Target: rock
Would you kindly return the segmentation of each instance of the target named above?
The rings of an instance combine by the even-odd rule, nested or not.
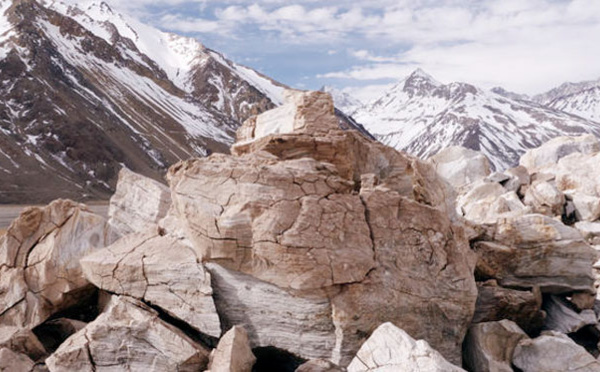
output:
[[[303,364],[296,369],[295,372],[344,372],[347,370],[336,365],[329,361],[321,359],[317,360],[311,360]]]
[[[587,222],[584,221],[575,223],[574,227],[581,232],[584,238],[592,244],[600,244],[600,222]]]
[[[542,292],[558,294],[578,291],[594,293],[592,267],[596,252],[583,239],[577,230],[547,216],[533,214],[512,218],[500,219],[497,224],[489,225],[483,237],[472,245],[479,256],[476,273],[480,279],[496,279],[501,286],[528,288],[539,286]]]
[[[520,164],[529,170],[529,174],[538,172],[554,166],[563,158],[574,153],[590,154],[600,151],[600,145],[597,138],[593,135],[584,135],[579,137],[557,137],[547,142],[543,145],[537,148],[529,150],[521,157]]]
[[[377,371],[397,371],[416,372],[423,371],[440,372],[465,371],[448,362],[424,340],[416,341],[401,329],[390,323],[384,323],[375,330],[371,336],[362,346],[348,368],[348,372]]]
[[[485,182],[498,183],[504,186],[505,183],[509,181],[512,177],[509,175],[502,173],[498,172],[494,172],[485,178]]]
[[[543,307],[547,314],[547,318],[544,327],[545,329],[567,334],[576,332],[588,325],[595,325],[597,322],[597,318],[593,310],[583,310],[579,312],[569,306],[567,301],[556,296],[549,296],[544,302]]]
[[[0,348],[0,371],[3,372],[18,372],[25,372],[32,371],[34,367],[35,363],[25,355],[16,353],[8,348]]]
[[[252,348],[273,346],[310,359],[331,359],[333,348],[336,342],[335,327],[331,318],[332,308],[328,299],[324,296],[303,297],[294,295],[285,290],[274,285],[257,279],[252,276],[224,268],[214,263],[207,263],[206,267],[210,271],[214,293],[214,299],[224,329],[237,325],[243,326],[247,330]]]
[[[512,372],[511,364],[514,350],[520,340],[529,338],[518,325],[511,321],[507,320],[493,322],[481,323],[471,326],[468,332],[463,345],[464,364],[470,371],[485,371]]]
[[[338,120],[335,116],[333,101],[328,93],[322,92],[307,92],[295,90],[285,90],[284,95],[284,104],[246,121],[237,131],[237,141],[232,150],[234,152],[251,141],[275,134],[299,132],[308,133],[314,135],[326,135],[330,130],[339,130]]]
[[[473,150],[458,146],[453,146],[444,149],[429,159],[438,174],[449,183],[458,191],[462,191],[465,187],[483,179],[490,175],[490,164],[485,155]]]
[[[94,291],[92,287],[82,274],[78,259],[111,243],[114,238],[104,218],[89,211],[84,205],[65,200],[58,200],[45,207],[40,208],[36,207],[26,209],[10,226],[6,234],[0,238],[0,324],[4,326],[12,326],[31,329],[40,324],[53,314],[76,304]]]
[[[243,327],[234,326],[228,331],[224,335],[220,340],[216,349],[211,354],[209,368],[210,372],[251,372],[256,359],[250,347],[247,333]]]
[[[494,223],[499,219],[503,218],[519,216],[531,212],[530,208],[525,207],[515,192],[507,192],[499,183],[492,183],[482,182],[472,186],[471,190],[459,197],[457,201],[457,209],[460,215],[464,216],[468,220],[477,224]]]
[[[110,225],[122,236],[126,235],[133,232],[143,232],[149,229],[155,229],[158,222],[165,217],[171,203],[170,189],[167,186],[149,178],[135,173],[123,166],[119,174],[116,190],[110,200],[108,215]]]
[[[596,298],[594,294],[587,293],[583,292],[577,292],[570,297],[569,302],[575,306],[579,311],[589,309],[593,309],[595,304],[595,300]]]
[[[7,348],[17,353],[26,355],[32,360],[37,361],[47,355],[47,351],[37,337],[32,331],[25,329],[25,330],[14,327],[6,327],[0,326],[0,348]]]
[[[171,168],[167,176],[173,194],[173,205],[167,216],[176,232],[166,226],[165,233],[185,236],[201,260],[222,268],[223,273],[210,269],[214,280],[216,305],[225,327],[245,323],[253,347],[272,347],[288,351],[304,359],[326,359],[345,367],[369,334],[383,322],[390,321],[403,328],[414,337],[425,339],[450,360],[460,363],[462,340],[473,313],[477,288],[472,275],[475,259],[469,247],[462,223],[454,211],[453,192],[430,165],[363,137],[353,131],[340,131],[334,127],[332,104],[324,102],[322,95],[302,92],[302,108],[279,110],[280,120],[294,123],[256,134],[256,128],[274,119],[258,117],[253,124],[249,121],[233,151],[234,156],[214,154],[207,158],[182,162]],[[254,292],[236,289],[245,283],[251,283]]]
[[[561,159],[553,170],[556,175],[556,184],[559,190],[571,197],[576,209],[578,219],[585,221],[594,221],[600,218],[600,174],[597,165],[600,160],[600,153],[588,154],[574,153]]]
[[[551,216],[562,216],[565,202],[565,196],[552,184],[548,182],[534,182],[527,190],[525,194],[524,203],[532,207],[534,212]]]
[[[209,351],[185,335],[182,331],[160,319],[157,312],[138,301],[124,297],[115,297],[108,309],[95,320],[65,341],[45,362],[51,372],[66,371],[95,371],[97,366],[109,366],[113,369],[138,371],[147,370],[173,370],[198,371],[207,367]]]
[[[512,177],[503,184],[503,185],[507,191],[514,191],[518,193],[523,186],[528,186],[531,182],[531,178],[528,171],[524,166],[518,166],[513,168],[507,169],[504,173]]]
[[[525,339],[521,340],[514,350],[513,359],[513,364],[524,372],[561,372],[566,371],[589,372],[595,372],[600,371],[600,363],[581,346],[578,345],[567,336],[557,332],[549,331],[534,339]]]
[[[119,240],[111,246],[93,253],[80,260],[83,272],[88,280],[99,288],[113,293],[130,296],[157,306],[172,316],[185,322],[198,331],[217,338],[221,335],[220,321],[213,301],[210,275],[199,261],[194,251],[168,236],[160,236],[155,232],[131,234]]]
[[[478,283],[478,294],[473,323],[478,323],[498,321],[505,319],[513,321],[520,327],[528,332],[534,332],[538,330],[542,327],[545,317],[545,313],[541,310],[542,302],[542,296],[538,287],[533,287],[532,291],[519,290],[500,287],[495,280],[491,280],[484,283]]]

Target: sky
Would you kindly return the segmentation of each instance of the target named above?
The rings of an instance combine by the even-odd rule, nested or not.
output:
[[[519,93],[534,94],[543,92],[568,81],[594,80],[600,78],[600,0],[315,0],[266,0],[258,1],[236,0],[104,0],[112,6],[163,30],[195,37],[208,47],[221,52],[234,61],[252,67],[285,84],[299,89],[317,89],[326,84],[346,91],[367,102],[417,68],[421,68],[441,82],[464,81],[486,88],[497,86]]]

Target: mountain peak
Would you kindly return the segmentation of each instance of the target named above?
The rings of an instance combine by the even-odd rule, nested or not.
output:
[[[402,81],[403,84],[402,89],[407,92],[413,94],[423,94],[432,90],[442,85],[431,76],[421,69],[419,68],[406,78],[406,79]]]

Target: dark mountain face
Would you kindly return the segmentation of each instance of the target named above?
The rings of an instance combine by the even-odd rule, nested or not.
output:
[[[194,70],[190,78],[192,89],[188,92],[175,85],[161,67],[138,49],[134,41],[121,35],[113,24],[106,27],[112,33],[109,40],[99,37],[72,18],[30,0],[13,2],[1,15],[11,26],[0,45],[5,55],[0,62],[0,203],[44,202],[57,197],[80,199],[106,198],[111,194],[120,168],[124,165],[137,172],[159,179],[170,164],[192,156],[201,156],[214,151],[227,151],[239,122],[252,114],[263,111],[275,105],[269,97],[223,65],[212,61]],[[237,92],[225,100],[223,106],[231,109],[218,110],[213,104],[217,93],[209,84],[202,84],[202,80],[217,82],[225,78],[228,84],[221,84],[222,92]]]

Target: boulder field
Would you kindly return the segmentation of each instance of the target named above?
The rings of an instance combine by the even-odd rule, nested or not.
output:
[[[25,211],[0,238],[0,370],[13,371],[352,371],[548,371],[553,370],[600,371],[597,284],[595,244],[600,243],[600,175],[593,165],[598,163],[600,146],[594,137],[559,138],[526,154],[517,168],[490,175],[489,161],[479,153],[452,147],[426,161],[399,152],[351,130],[340,130],[331,98],[327,93],[286,91],[286,104],[246,120],[230,153],[183,161],[169,168],[167,186],[123,168],[106,219],[89,211],[85,205],[63,200]]]

